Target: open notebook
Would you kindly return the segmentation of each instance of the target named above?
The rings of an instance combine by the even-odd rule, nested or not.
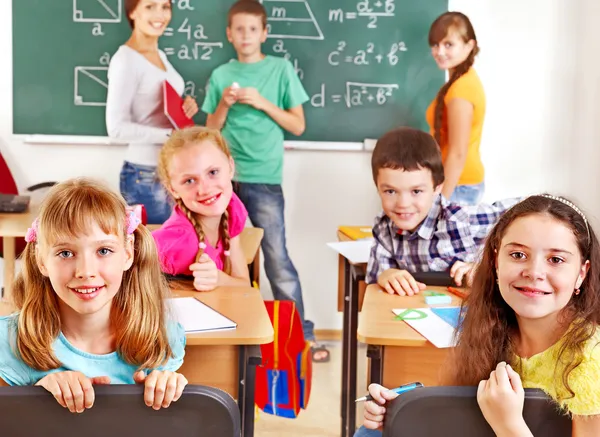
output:
[[[217,331],[236,329],[237,323],[229,319],[193,297],[186,297],[184,298],[170,298],[169,302],[172,308],[176,318],[182,325],[186,333],[191,333]]]

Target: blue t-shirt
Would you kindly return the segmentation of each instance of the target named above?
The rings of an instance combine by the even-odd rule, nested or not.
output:
[[[19,356],[16,350],[16,341],[18,314],[0,317],[0,377],[8,384],[12,386],[24,386],[33,385],[50,373],[66,371],[79,371],[88,377],[109,376],[112,384],[134,384],[133,376],[139,367],[126,362],[115,352],[103,355],[90,354],[73,347],[61,332],[53,344],[53,350],[56,357],[63,365],[58,368],[46,371],[38,371],[25,364]],[[168,336],[173,355],[165,365],[156,369],[163,370],[176,371],[182,365],[186,340],[184,328],[178,322],[169,322],[168,327]]]

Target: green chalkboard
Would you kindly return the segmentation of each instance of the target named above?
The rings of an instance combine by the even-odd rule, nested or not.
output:
[[[424,112],[445,78],[431,57],[427,41],[428,30],[432,21],[447,9],[447,0],[262,0],[268,12],[270,36],[264,46],[264,53],[288,57],[295,67],[311,99],[305,106],[307,129],[301,140],[312,141],[362,141],[366,138],[376,138],[389,129],[402,124],[426,129]],[[13,0],[13,130],[15,134],[78,135],[106,135],[104,116],[108,64],[111,56],[131,34],[121,0]],[[234,0],[173,0],[173,17],[169,29],[160,40],[160,46],[186,81],[186,94],[194,95],[201,106],[208,78],[214,68],[234,57],[235,53],[225,37],[226,13]],[[204,123],[204,114],[198,114],[196,122]]]

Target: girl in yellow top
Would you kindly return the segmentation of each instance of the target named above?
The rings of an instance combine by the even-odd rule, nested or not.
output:
[[[484,191],[484,170],[479,151],[486,107],[485,93],[481,82],[473,67],[474,60],[479,50],[475,33],[472,24],[464,14],[457,12],[447,12],[436,19],[430,28],[429,41],[433,56],[440,69],[449,71],[449,80],[440,90],[426,111],[426,118],[432,134],[441,148],[445,173],[445,180],[442,193],[448,200],[463,204],[476,204],[480,201]]]
[[[529,197],[506,212],[487,239],[481,261],[476,270],[472,290],[461,311],[464,317],[458,336],[458,342],[451,357],[454,366],[444,366],[451,373],[442,379],[451,385],[478,385],[477,400],[484,416],[497,436],[533,436],[523,420],[524,387],[543,389],[572,419],[574,437],[600,436],[600,271],[600,250],[599,243],[585,216],[574,204],[562,198],[543,195]],[[381,425],[385,409],[382,405],[394,396],[380,386],[372,385],[369,389],[379,403],[367,402],[365,416],[365,428],[376,429]]]

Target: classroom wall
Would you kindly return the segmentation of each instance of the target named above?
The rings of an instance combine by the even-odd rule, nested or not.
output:
[[[600,151],[598,146],[600,142],[600,84],[598,80],[600,68],[600,61],[597,55],[600,51],[600,28],[598,28],[598,17],[600,17],[600,3],[594,0],[584,0],[579,2],[578,39],[570,48],[577,51],[577,60],[575,66],[577,73],[576,83],[574,89],[573,122],[573,133],[566,146],[570,151],[570,161],[567,165],[572,169],[570,181],[570,193],[572,197],[582,204],[587,215],[597,232],[600,228],[600,197],[597,190],[600,185],[600,173],[597,166],[600,161]]]
[[[488,111],[482,148],[487,175],[486,200],[546,190],[569,194],[575,191],[590,211],[600,211],[600,203],[592,193],[579,192],[600,178],[589,174],[594,168],[598,152],[590,145],[599,136],[596,77],[599,66],[594,56],[582,59],[583,52],[598,53],[599,33],[593,21],[600,11],[594,0],[580,0],[578,8],[568,0],[491,0],[485,1],[451,0],[450,9],[463,11],[472,18],[482,50],[476,66],[485,86],[488,103]],[[289,248],[300,274],[305,292],[307,315],[316,322],[317,329],[337,329],[341,327],[341,317],[336,313],[337,257],[324,244],[336,238],[336,227],[340,224],[370,224],[379,207],[370,172],[368,153],[288,151],[284,171]],[[26,144],[12,137],[12,69],[0,69],[0,151],[8,162],[20,187],[47,180],[62,180],[69,177],[87,175],[104,179],[116,189],[125,148],[118,146],[68,145],[36,145]],[[11,1],[0,16],[0,51],[6,60],[12,59]],[[572,150],[576,150],[587,159],[574,161]],[[266,294],[268,282],[263,278]]]

